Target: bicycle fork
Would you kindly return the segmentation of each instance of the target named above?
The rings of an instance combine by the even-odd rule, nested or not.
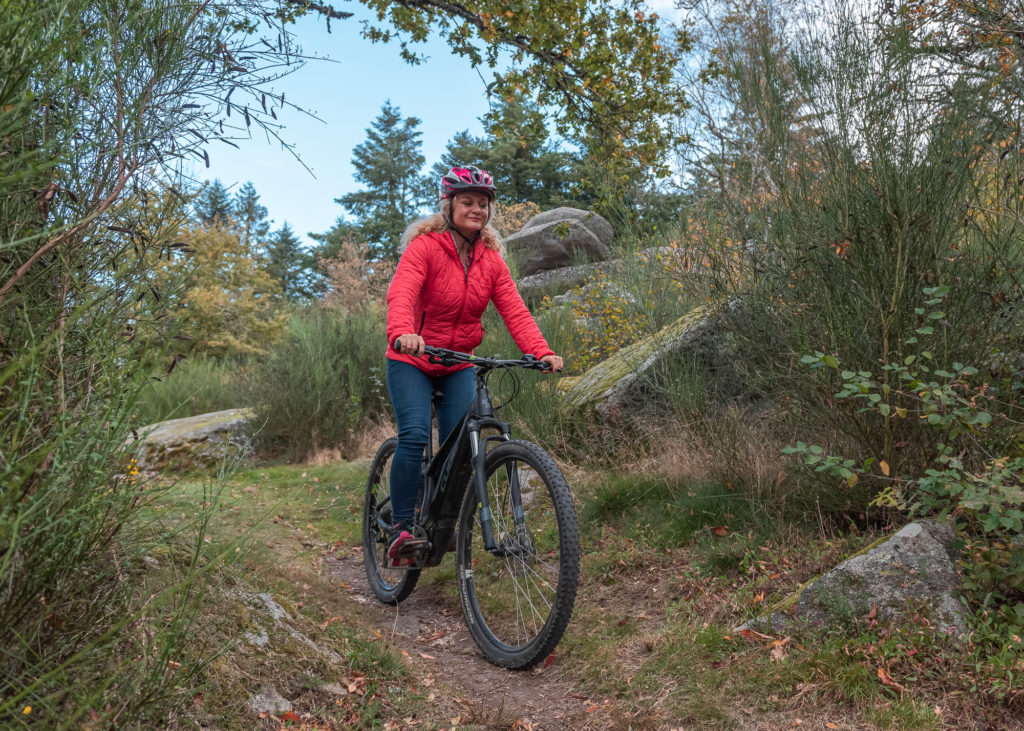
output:
[[[485,548],[489,553],[503,558],[515,552],[515,547],[504,544],[510,539],[515,540],[519,547],[525,546],[526,532],[524,511],[518,470],[511,463],[505,466],[508,492],[515,526],[514,534],[495,537],[493,513],[487,488],[485,463],[486,451],[480,437],[481,424],[472,424],[469,431],[469,439],[473,469],[473,485],[477,499],[481,536]],[[502,436],[496,438],[506,442],[509,438],[508,427],[501,423],[493,425],[499,427]]]

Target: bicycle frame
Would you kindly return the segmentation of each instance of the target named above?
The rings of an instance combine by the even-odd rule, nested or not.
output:
[[[491,368],[476,368],[475,373],[475,397],[460,423],[439,447],[436,454],[432,454],[429,443],[422,472],[422,487],[418,502],[418,525],[425,530],[429,545],[425,566],[436,566],[441,562],[454,535],[464,493],[462,486],[475,490],[481,522],[481,533],[485,549],[498,555],[502,550],[495,538],[485,479],[484,461],[486,454],[486,443],[491,440],[510,440],[510,424],[497,418],[485,379]],[[517,476],[512,475],[512,496],[518,523],[523,517]],[[481,437],[482,433],[489,429],[496,431],[497,436]]]

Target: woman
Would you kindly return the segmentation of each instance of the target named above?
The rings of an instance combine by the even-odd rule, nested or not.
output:
[[[493,214],[496,189],[490,174],[473,166],[453,167],[441,180],[440,212],[414,222],[402,236],[402,254],[387,294],[387,330],[388,342],[386,380],[398,427],[398,441],[390,476],[393,521],[388,554],[394,566],[412,562],[408,555],[417,543],[410,531],[413,522],[422,458],[430,434],[431,398],[435,389],[444,393],[436,409],[441,441],[459,424],[474,395],[474,376],[469,364],[450,366],[432,364],[422,357],[425,344],[471,353],[484,336],[481,318],[489,302],[493,301],[521,352],[535,355],[556,372],[562,369],[564,360],[552,352],[519,294],[502,255],[499,235],[489,224]]]

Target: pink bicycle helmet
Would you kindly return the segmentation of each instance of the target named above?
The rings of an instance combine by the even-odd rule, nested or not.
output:
[[[441,185],[442,198],[448,198],[459,192],[466,191],[478,191],[486,194],[493,200],[496,193],[496,187],[490,174],[474,166],[455,166],[441,178]]]

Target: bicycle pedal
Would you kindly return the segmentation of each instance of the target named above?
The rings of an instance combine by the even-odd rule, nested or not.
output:
[[[404,541],[400,546],[398,550],[398,558],[406,557],[426,552],[429,548],[429,541],[424,538],[415,538]]]
[[[426,550],[419,550],[414,552],[402,553],[396,558],[392,560],[390,568],[398,569],[411,570],[421,569],[425,567]]]

